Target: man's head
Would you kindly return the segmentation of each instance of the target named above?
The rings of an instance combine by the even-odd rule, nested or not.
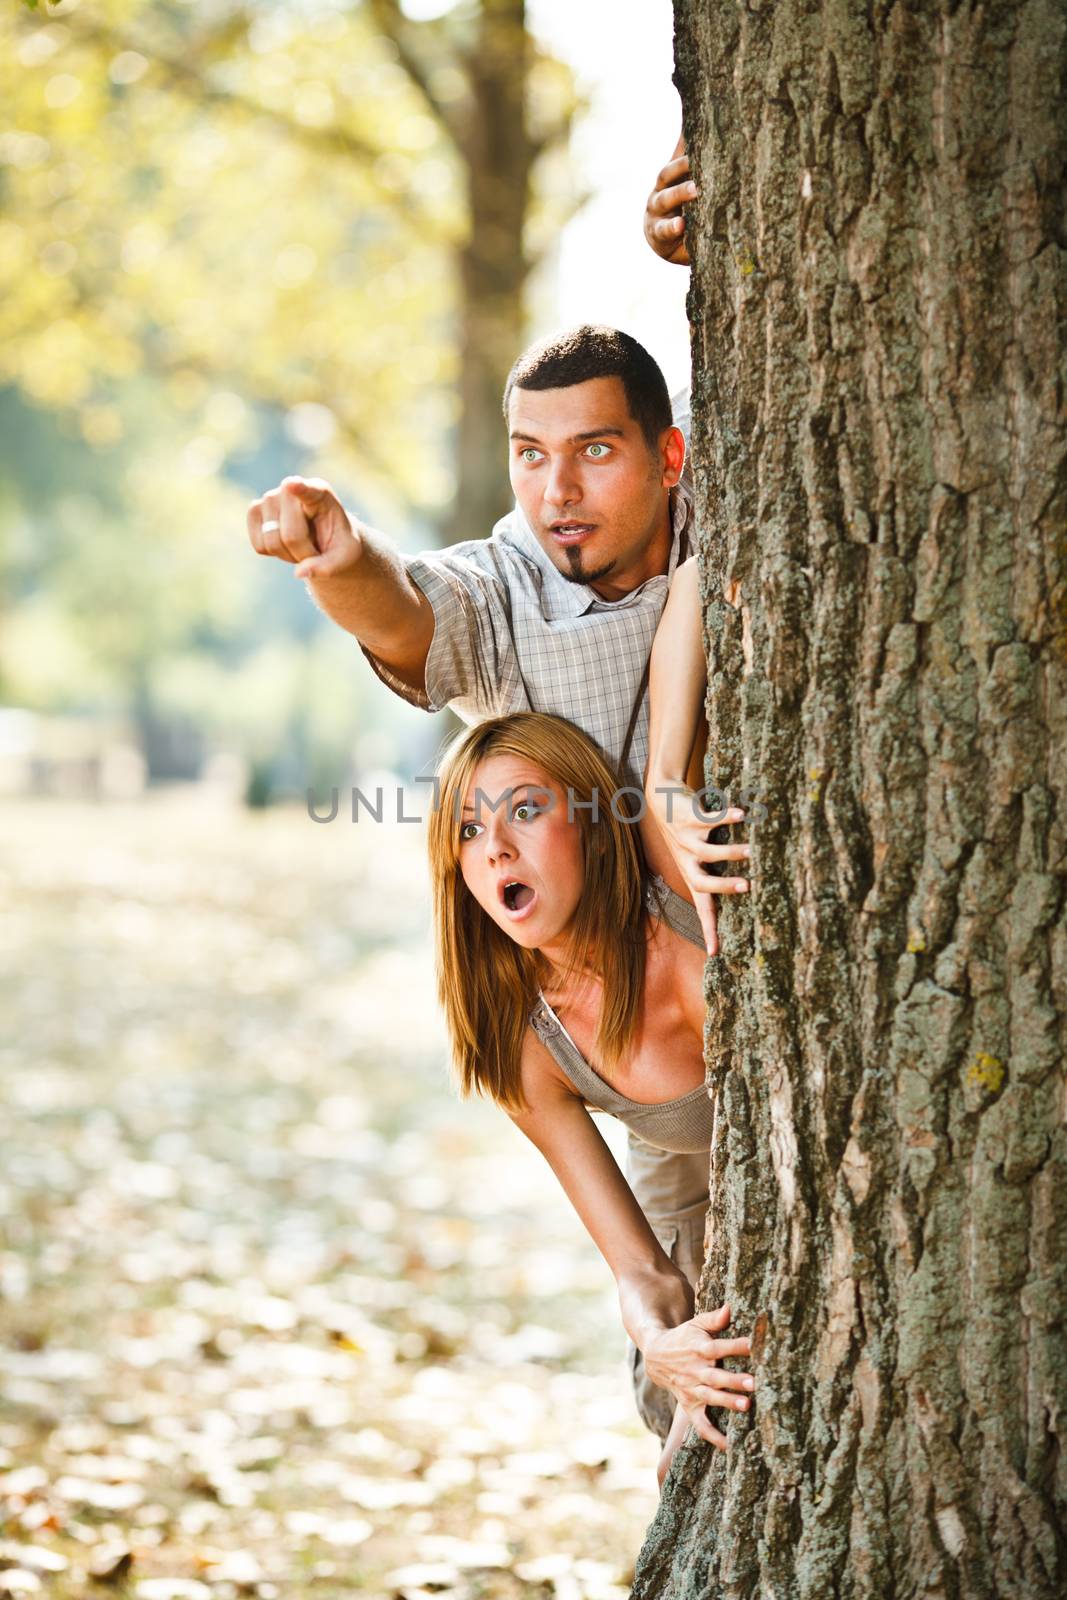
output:
[[[510,437],[510,476],[515,495],[535,535],[559,571],[572,582],[593,585],[607,598],[617,598],[666,567],[670,548],[669,489],[678,481],[684,460],[684,439],[673,425],[668,390],[658,364],[634,338],[613,328],[585,325],[534,346],[515,362],[505,388],[504,409]]]

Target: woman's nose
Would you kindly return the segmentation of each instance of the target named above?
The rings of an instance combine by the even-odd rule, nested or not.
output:
[[[515,853],[513,843],[504,828],[497,825],[487,829],[486,836],[487,843],[486,847],[488,860],[492,863],[502,860],[508,860],[513,859]]]

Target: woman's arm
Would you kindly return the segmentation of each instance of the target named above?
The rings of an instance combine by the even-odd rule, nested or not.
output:
[[[655,638],[651,655],[649,758],[645,784],[648,809],[701,917],[708,954],[718,953],[714,894],[747,892],[746,878],[720,877],[703,871],[706,863],[747,859],[750,846],[737,842],[707,843],[711,828],[745,819],[740,807],[712,815],[704,812],[695,798],[702,785],[702,768],[706,731],[704,716],[707,669],[703,651],[699,575],[695,557],[677,568]]]
[[[687,1279],[663,1251],[623,1175],[579,1096],[566,1084],[547,1050],[531,1032],[523,1049],[523,1089],[527,1110],[508,1114],[545,1156],[616,1280],[623,1323],[630,1338],[644,1356],[649,1378],[673,1391],[702,1437],[723,1449],[726,1440],[705,1415],[706,1405],[745,1410],[749,1402],[736,1392],[751,1389],[747,1374],[725,1371],[717,1365],[723,1358],[750,1353],[749,1340],[723,1340],[710,1337],[709,1320],[719,1329],[729,1320],[721,1311],[694,1317],[693,1291]]]

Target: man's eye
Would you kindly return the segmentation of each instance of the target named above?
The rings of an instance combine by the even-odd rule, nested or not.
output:
[[[532,464],[541,459],[543,453],[531,447],[523,449],[520,453],[520,459],[527,464]]]
[[[588,455],[593,459],[604,459],[607,455],[611,453],[611,447],[601,443],[593,443],[588,446]]]

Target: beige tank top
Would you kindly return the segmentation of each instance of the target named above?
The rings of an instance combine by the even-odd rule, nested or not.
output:
[[[590,1066],[542,994],[530,1017],[530,1026],[585,1100],[588,1107],[613,1114],[649,1145],[676,1153],[697,1153],[711,1148],[714,1107],[704,1084],[679,1098],[655,1104],[636,1103],[618,1092]],[[704,940],[697,911],[689,900],[677,894],[658,876],[652,876],[645,895],[649,913],[665,921],[669,927],[694,944],[704,948]]]

